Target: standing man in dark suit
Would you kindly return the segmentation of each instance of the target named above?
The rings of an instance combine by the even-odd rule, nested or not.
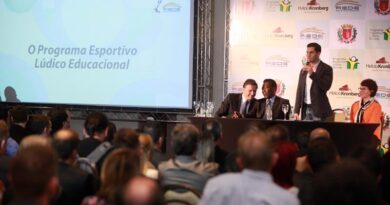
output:
[[[258,86],[255,80],[251,79],[247,79],[243,85],[243,93],[232,93],[228,94],[215,114],[215,117],[221,117],[225,116],[233,118],[256,118],[256,101],[255,97]]]
[[[284,114],[281,106],[285,104],[288,105],[288,111],[285,116],[289,116],[290,111],[290,107],[289,100],[279,97],[275,95],[277,89],[277,85],[275,81],[272,79],[266,79],[263,81],[262,92],[264,96],[265,97],[259,100],[258,99],[257,118],[263,119],[267,119],[266,116],[267,105],[272,111],[272,120],[277,119],[284,119]]]
[[[307,46],[306,56],[307,58],[307,62],[304,66],[300,72],[295,104],[294,113],[294,117],[297,121],[299,118],[303,120],[326,121],[332,121],[333,114],[329,100],[326,94],[330,88],[332,84],[333,78],[333,68],[320,60],[321,48],[320,44],[314,43],[309,43]],[[298,115],[301,110],[301,116]]]

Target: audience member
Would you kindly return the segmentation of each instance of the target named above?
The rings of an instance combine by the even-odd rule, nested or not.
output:
[[[50,119],[52,126],[51,133],[50,131],[50,136],[53,136],[55,132],[56,132],[61,129],[69,129],[70,127],[70,113],[65,108],[59,107],[55,107],[51,108],[47,114],[47,115]]]
[[[240,173],[234,173],[223,174],[212,179],[208,182],[204,191],[200,204],[203,205],[222,205],[253,204],[299,204],[297,197],[275,184],[272,180],[270,172],[278,157],[276,153],[274,152],[271,139],[264,132],[251,132],[243,135],[239,138],[238,147],[238,156],[237,161],[244,170]]]
[[[16,153],[19,147],[18,143],[12,138],[10,137],[9,132],[9,128],[6,122],[7,121],[0,120],[0,135],[3,140],[5,140],[4,143],[5,149],[3,154],[6,156],[14,156]]]
[[[330,134],[326,129],[322,128],[317,128],[311,131],[309,140],[311,141],[319,138],[324,138],[331,139]]]
[[[311,131],[307,143],[306,141],[307,145],[310,141],[321,138],[331,139],[330,136],[330,134],[326,129],[322,128],[317,128]],[[298,157],[297,160],[296,167],[296,171],[301,172],[310,172],[311,170],[307,157],[306,152],[305,154]]]
[[[3,121],[1,119],[0,124],[0,180],[3,184],[5,189],[2,193],[2,196],[4,204],[6,204],[8,201],[10,197],[10,190],[9,192],[10,187],[8,177],[11,159],[11,157],[6,155],[8,139],[9,139],[9,132],[7,124]],[[0,199],[0,203],[1,205],[1,201]]]
[[[275,183],[284,188],[290,190],[295,193],[298,193],[297,188],[293,186],[293,175],[295,168],[298,151],[297,145],[294,143],[286,141],[280,141],[276,143],[275,147],[275,151],[278,155],[278,159],[277,162],[273,168],[271,172]]]
[[[289,131],[287,127],[283,125],[279,124],[277,124],[272,126],[267,129],[266,128],[266,133],[270,136],[272,141],[275,142],[282,141],[286,141],[290,140]]]
[[[51,138],[45,137],[47,136],[37,135],[30,135],[26,137],[25,137],[20,144],[19,148],[18,152],[19,151],[32,146],[39,146],[48,147],[52,148],[52,143]]]
[[[122,194],[123,196],[123,204],[126,205],[162,205],[163,203],[163,198],[158,185],[156,181],[145,177],[140,176],[136,176],[128,181],[128,182],[125,186]]]
[[[9,112],[10,116],[10,137],[12,137],[19,145],[22,140],[25,137],[30,134],[26,128],[26,124],[28,119],[28,111],[24,106],[18,105],[12,108]]]
[[[93,175],[86,173],[75,167],[75,163],[77,159],[78,155],[77,151],[77,147],[79,143],[79,135],[75,131],[68,129],[63,129],[58,131],[54,134],[53,145],[54,149],[56,150],[59,157],[58,168],[58,172],[59,182],[61,186],[62,190],[60,196],[56,200],[56,204],[59,205],[80,204],[84,197],[94,194],[96,184]]]
[[[219,166],[219,173],[224,173],[226,170],[225,164],[228,153],[219,146],[218,143],[223,137],[222,129],[222,125],[218,121],[214,120],[209,120],[202,124],[202,134],[198,143],[197,154],[197,159],[204,162],[216,162]]]
[[[82,205],[97,205],[116,204],[120,204],[121,200],[121,191],[126,183],[132,178],[141,174],[141,166],[140,155],[138,151],[128,149],[124,148],[120,148],[115,150],[109,154],[103,164],[102,169],[100,176],[101,184],[100,188],[96,196],[92,196],[88,197],[83,200]]]
[[[183,185],[195,190],[200,193],[202,192],[207,180],[217,174],[218,164],[214,163],[206,163],[199,161],[194,158],[198,139],[200,136],[198,129],[194,125],[188,124],[180,124],[175,126],[171,135],[174,154],[174,158],[162,163],[158,166],[159,172],[161,176],[161,183],[163,187],[169,185]]]
[[[337,150],[335,146],[331,140],[326,138],[319,138],[309,142],[307,153],[307,159],[311,169],[309,170],[305,170],[302,172],[295,172],[293,178],[293,182],[296,187],[298,187],[299,191],[298,196],[300,200],[302,205],[311,204],[313,203],[312,182],[315,175],[326,166],[330,164],[339,160],[339,156]]]
[[[108,132],[106,140],[107,141],[111,143],[113,141],[115,134],[117,131],[116,125],[112,122],[108,122]]]
[[[50,120],[47,116],[43,115],[31,115],[28,120],[26,124],[26,128],[30,133],[31,134],[41,135],[48,136],[50,135],[51,128],[51,124]]]
[[[57,174],[57,158],[53,149],[48,146],[42,146],[38,144],[25,147],[19,150],[11,162],[10,173],[10,179],[15,195],[12,204],[19,205],[24,204],[45,205],[49,205],[51,201],[57,195],[59,190]]]
[[[382,160],[380,154],[376,148],[372,145],[366,145],[368,144],[364,145],[361,145],[354,148],[347,156],[353,159],[354,159],[362,164],[379,182],[379,180],[381,172],[381,168]]]
[[[382,197],[389,205],[390,203],[390,153],[389,151],[383,156],[382,163],[382,168],[381,173],[382,177],[380,183],[380,187],[382,195]],[[390,142],[390,137],[389,140]]]
[[[350,160],[346,160],[340,163],[334,163],[326,168],[316,176],[313,182],[313,197],[315,205],[368,205],[366,204],[375,205],[383,204],[380,199],[380,196],[376,186],[374,177],[358,162]]]
[[[154,145],[151,155],[151,160],[152,164],[157,168],[161,161],[166,161],[169,159],[167,155],[163,152],[163,148],[165,136],[164,133],[161,123],[153,121],[147,121],[143,128],[143,132],[148,134],[152,137]]]
[[[106,140],[108,129],[108,120],[106,116],[102,113],[98,112],[91,112],[87,117],[84,123],[84,131],[85,133],[88,137],[80,142],[78,149],[78,152],[81,157],[86,157],[98,147],[102,142]]]
[[[142,149],[141,161],[142,163],[142,173],[146,176],[151,177],[155,177],[153,176],[149,176],[148,173],[149,171],[153,171],[153,170],[157,171],[155,166],[150,162],[151,153],[153,146],[153,141],[150,135],[146,134],[140,134],[139,137],[140,146]]]

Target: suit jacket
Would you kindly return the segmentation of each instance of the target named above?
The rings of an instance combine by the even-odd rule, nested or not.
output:
[[[234,113],[234,111],[238,112],[239,114],[242,100],[242,93],[231,93],[226,96],[226,97],[219,108],[215,114],[215,117],[230,116]],[[252,99],[254,100],[251,100],[249,105],[247,114],[242,117],[247,118],[255,118],[256,116],[256,107],[257,107],[256,103],[256,99]]]
[[[287,111],[286,117],[288,117],[291,110],[291,106],[290,105],[289,100],[276,96],[272,107],[272,119],[284,119],[284,114],[282,110],[282,105],[284,104],[288,104],[289,106],[288,113]],[[266,107],[266,98],[263,98],[258,100],[258,104],[257,113],[256,117],[262,119],[264,118]]]
[[[96,187],[96,182],[94,178],[91,174],[88,174],[79,169],[75,167],[70,166],[62,162],[59,162],[58,170],[58,174],[59,180],[62,190],[61,194],[55,202],[54,205],[82,204],[81,203],[84,197],[94,194]]]
[[[333,71],[332,67],[321,61],[320,62],[316,71],[311,74],[310,77],[312,80],[312,84],[310,89],[311,101],[311,107],[315,116],[323,118],[327,118],[333,114],[328,98],[326,94],[330,88],[332,84],[333,78]],[[301,70],[299,77],[298,86],[296,94],[296,98],[294,110],[294,113],[298,113],[302,107],[304,102],[305,91],[306,85],[306,77],[309,72]]]

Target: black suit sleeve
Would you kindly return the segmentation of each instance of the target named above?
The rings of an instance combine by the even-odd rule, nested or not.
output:
[[[323,71],[320,73],[313,72],[310,76],[310,77],[313,81],[317,82],[316,84],[319,89],[325,92],[329,90],[332,84],[333,78],[333,69],[330,67],[326,65],[325,64]]]
[[[229,93],[225,98],[218,110],[216,112],[214,116],[217,117],[227,116],[229,112],[229,109],[231,101],[230,99],[231,95]]]

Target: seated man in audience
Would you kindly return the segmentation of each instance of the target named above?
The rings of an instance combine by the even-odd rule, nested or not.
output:
[[[258,86],[255,80],[251,79],[247,79],[243,85],[243,93],[232,93],[228,94],[215,114],[215,117],[225,117],[223,116],[234,118],[256,118],[256,101],[255,97]]]
[[[10,181],[14,190],[14,198],[11,204],[18,205],[24,204],[45,205],[49,205],[59,192],[59,186],[57,174],[57,160],[58,160],[54,151],[50,146],[41,146],[36,144],[31,146],[20,149],[11,162],[10,173]]]
[[[152,137],[154,145],[151,156],[151,160],[152,164],[156,167],[158,167],[159,163],[163,161],[167,161],[169,159],[167,155],[166,154],[162,152],[162,150],[164,143],[164,139],[165,139],[161,123],[152,121],[148,121],[143,128],[143,132],[150,135]]]
[[[237,161],[244,170],[239,173],[231,173],[218,176],[210,180],[206,186],[200,204],[203,205],[221,205],[254,204],[282,204],[287,205],[291,204],[298,205],[299,203],[297,197],[275,184],[272,179],[270,172],[277,160],[277,156],[272,147],[272,143],[269,137],[264,132],[248,132],[240,137],[238,144],[238,156]]]
[[[64,108],[58,107],[54,107],[52,108],[51,108],[47,114],[47,115],[50,119],[52,126],[52,128],[50,134],[52,137],[54,133],[61,129],[69,129],[70,127],[70,113]]]
[[[340,160],[337,150],[335,146],[331,140],[326,138],[318,138],[309,142],[307,153],[307,159],[311,170],[306,170],[302,172],[296,172],[293,177],[293,182],[295,186],[299,189],[298,197],[300,200],[302,205],[313,204],[313,200],[312,195],[313,197],[312,183],[313,179],[323,168],[332,163]]]
[[[19,145],[23,138],[30,134],[26,128],[26,124],[28,119],[28,112],[26,108],[23,106],[19,105],[14,107],[9,111],[10,115],[10,119],[11,123],[10,128],[10,137],[14,139]]]
[[[98,112],[91,112],[87,117],[84,123],[84,132],[87,138],[81,141],[78,147],[78,152],[81,158],[82,157],[86,157],[92,152],[103,142],[104,142],[107,136],[108,132],[108,120],[106,116],[102,113]]]
[[[317,139],[323,138],[327,139],[331,139],[330,136],[330,134],[326,129],[322,128],[317,128],[313,130],[312,130],[309,136],[309,143],[314,140]],[[303,155],[303,156],[297,158],[297,161],[295,170],[298,172],[311,172],[311,170],[307,157],[307,155]]]
[[[215,120],[207,120],[202,126],[202,132],[203,138],[209,138],[206,136],[208,136],[212,139],[212,143],[213,153],[212,161],[216,162],[219,166],[219,172],[222,173],[226,171],[225,161],[228,154],[228,152],[224,150],[217,144],[219,140],[223,138],[222,129],[222,124]]]
[[[95,187],[95,180],[93,176],[82,171],[74,166],[78,155],[77,151],[77,147],[79,143],[79,135],[75,131],[68,129],[62,129],[54,134],[53,146],[57,153],[59,158],[58,167],[58,172],[59,182],[62,189],[61,194],[56,200],[56,205],[80,204],[85,196],[94,195]]]
[[[169,185],[183,185],[195,190],[200,193],[202,192],[205,185],[208,179],[216,175],[218,171],[218,165],[215,163],[206,163],[198,161],[194,158],[194,154],[196,150],[197,141],[200,136],[198,129],[194,126],[190,124],[180,124],[175,126],[175,127],[171,134],[174,154],[174,158],[162,163],[158,166],[161,178],[161,183],[163,187]]]
[[[264,98],[258,100],[258,104],[257,113],[256,117],[262,119],[268,119],[266,114],[270,112],[272,120],[277,119],[285,119],[285,117],[282,109],[282,105],[288,105],[288,110],[286,114],[286,117],[288,117],[290,112],[290,105],[289,100],[276,96],[277,85],[275,81],[272,79],[265,79],[263,82],[262,91]]]
[[[51,124],[50,120],[47,116],[37,114],[39,115],[31,115],[28,120],[26,125],[26,129],[32,134],[47,136],[49,136],[51,129]]]

